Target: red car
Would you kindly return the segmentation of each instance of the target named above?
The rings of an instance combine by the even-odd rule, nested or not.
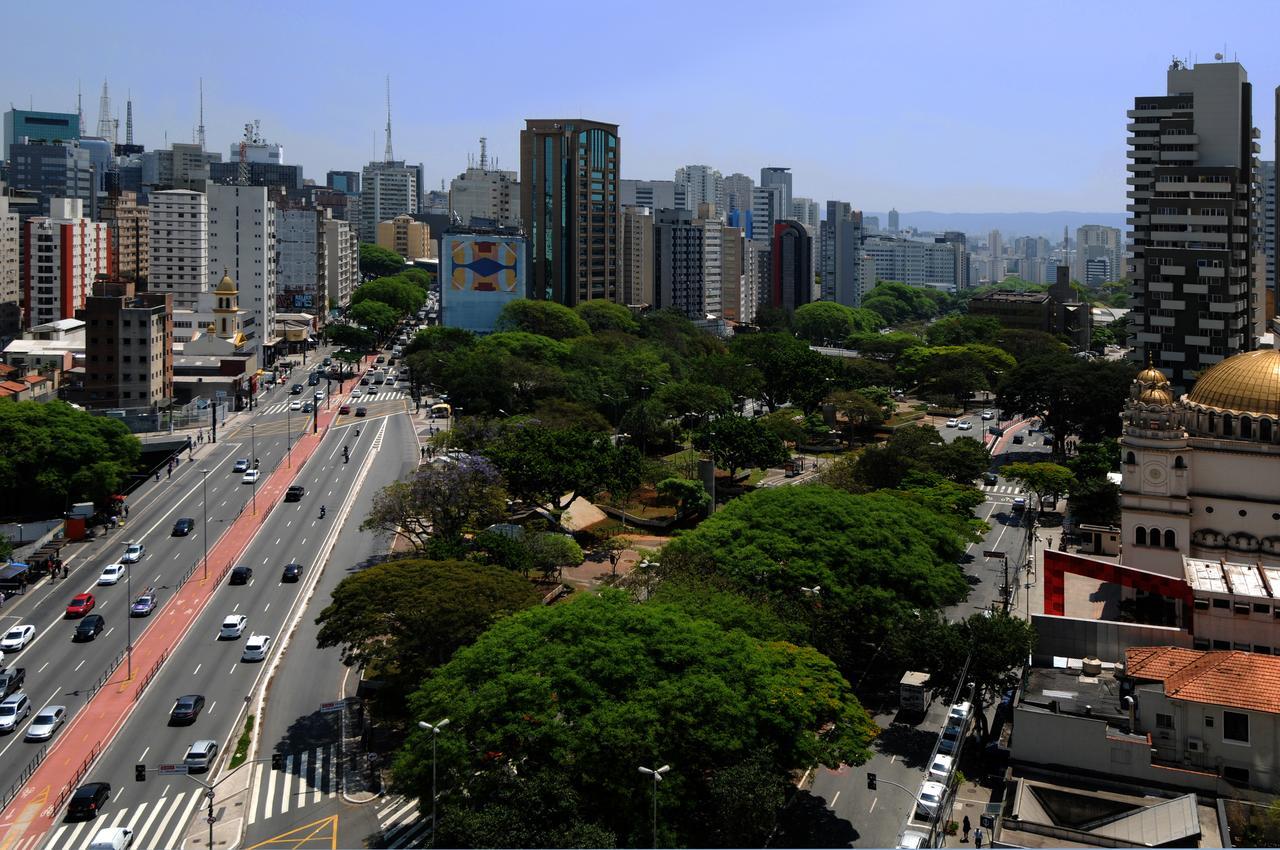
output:
[[[70,618],[81,617],[93,609],[96,603],[95,597],[90,593],[83,593],[74,597],[66,609],[66,616]]]
[[[339,414],[341,415],[350,414],[350,406],[346,404],[342,404],[339,409]]]

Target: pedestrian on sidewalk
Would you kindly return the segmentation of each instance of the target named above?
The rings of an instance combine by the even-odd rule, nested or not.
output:
[[[962,829],[963,833],[962,842],[967,843],[969,839],[969,834],[971,830],[971,822],[968,816],[965,815],[962,822]]]
[[[129,510],[130,510],[128,503],[125,503],[123,507],[124,515],[127,518],[129,514]]]
[[[981,848],[983,839],[983,832],[980,826],[974,832],[974,836],[975,848]]]

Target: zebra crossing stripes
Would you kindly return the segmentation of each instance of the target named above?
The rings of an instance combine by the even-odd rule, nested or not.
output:
[[[336,743],[308,750],[288,754],[282,771],[271,770],[267,763],[255,764],[246,823],[251,824],[317,804],[326,798],[335,798],[339,790],[338,763]]]
[[[378,401],[393,401],[408,398],[407,394],[399,390],[388,390],[367,393],[357,398],[351,398],[345,403],[356,404],[363,404]],[[293,401],[289,400],[267,405],[261,408],[261,415],[275,415],[285,413]],[[292,412],[302,415],[309,415],[300,410],[296,410]]]
[[[1012,495],[1016,495],[1022,492],[1019,486],[1011,484],[1000,484],[996,485],[984,485],[983,490],[988,493],[995,493]]]
[[[376,810],[382,837],[377,846],[385,848],[408,848],[425,846],[426,837],[431,831],[430,818],[421,816],[418,811],[419,800],[398,795],[389,798]]]
[[[186,826],[202,797],[203,790],[193,785],[191,790],[154,801],[144,801],[133,807],[109,808],[95,819],[61,824],[54,830],[43,850],[86,850],[95,835],[102,829],[112,827],[126,827],[134,831],[133,847],[138,848],[154,847],[158,848],[177,847],[181,845]],[[34,850],[35,844],[24,842],[13,850]]]

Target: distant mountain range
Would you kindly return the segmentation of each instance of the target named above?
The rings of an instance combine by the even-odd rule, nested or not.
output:
[[[1064,225],[1069,228],[1073,241],[1078,225],[1097,224],[1126,229],[1125,214],[1066,211],[1037,213],[1033,212],[1001,213],[946,213],[930,211],[899,212],[899,224],[901,228],[914,227],[921,231],[936,231],[955,230],[985,238],[991,230],[998,229],[1006,242],[1016,236],[1042,236],[1056,243],[1060,242]],[[888,228],[888,214],[884,212],[873,212],[864,214],[878,216],[881,230]]]

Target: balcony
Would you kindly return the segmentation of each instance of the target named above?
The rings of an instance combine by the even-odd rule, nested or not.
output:
[[[1239,302],[1232,301],[1230,302],[1212,302],[1208,305],[1210,313],[1235,313],[1240,307]]]
[[[1229,223],[1227,216],[1185,214],[1181,215],[1166,215],[1153,215],[1151,219],[1152,224],[1200,226],[1225,226]]]
[[[1206,266],[1197,268],[1197,275],[1202,278],[1221,278],[1225,277],[1225,269],[1221,267],[1210,267]]]
[[[1160,162],[1173,163],[1185,163],[1198,161],[1199,157],[1198,151],[1160,151]]]
[[[1153,184],[1156,192],[1186,193],[1190,191],[1193,184],[1188,183],[1184,181],[1157,181]]]
[[[1158,327],[1171,327],[1174,325],[1175,321],[1174,317],[1168,316],[1152,315],[1148,317],[1148,321],[1151,326]]]
[[[1200,318],[1196,326],[1201,330],[1225,330],[1225,323],[1223,320]]]
[[[1181,300],[1165,300],[1161,299],[1159,302],[1159,308],[1165,310],[1180,311],[1186,308],[1186,302]]]
[[[1180,265],[1161,265],[1159,268],[1159,274],[1163,276],[1176,277],[1180,277],[1186,275],[1186,266]]]
[[[1172,117],[1174,110],[1167,108],[1161,109],[1131,109],[1126,112],[1126,117],[1133,119],[1155,119]]]
[[[1199,144],[1199,137],[1197,134],[1183,135],[1172,135],[1166,134],[1159,137],[1161,145],[1184,144]]]
[[[1174,283],[1166,281],[1148,281],[1145,286],[1146,290],[1153,292],[1159,292],[1172,293],[1174,290]]]

